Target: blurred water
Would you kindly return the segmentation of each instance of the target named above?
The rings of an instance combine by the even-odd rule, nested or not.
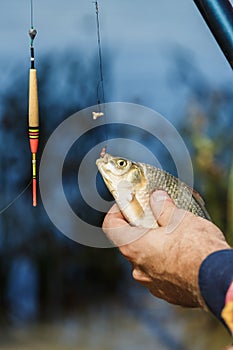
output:
[[[94,302],[95,296],[93,295],[90,305],[84,304],[71,313],[64,315],[60,315],[58,320],[53,317],[49,322],[37,322],[39,311],[37,272],[33,260],[25,255],[13,260],[8,278],[8,291],[7,296],[10,313],[7,318],[7,322],[3,323],[0,328],[0,350],[7,350],[61,350],[106,350],[139,350],[143,349],[148,350],[204,350],[209,349],[213,350],[222,349],[232,341],[223,327],[213,316],[202,311],[190,310],[172,306],[167,303],[152,296],[147,290],[131,280],[126,283],[122,289],[118,298],[103,300],[99,302]]]
[[[9,306],[10,318],[13,324],[22,324],[30,322],[36,319],[38,312],[38,302],[37,298],[38,294],[38,284],[36,267],[32,260],[26,256],[22,256],[14,259],[11,263],[10,272],[8,277],[7,294],[7,298]]]
[[[84,306],[81,311],[77,310],[61,319],[43,323],[30,323],[22,325],[2,327],[0,333],[0,350],[6,350],[72,350],[122,350],[151,350],[188,349],[192,350],[223,349],[225,345],[230,344],[231,339],[221,325],[210,316],[201,311],[187,310],[171,306],[164,302],[152,297],[143,289],[139,288],[136,297],[132,299],[135,304],[125,304],[123,299],[119,300],[107,300],[95,306]]]

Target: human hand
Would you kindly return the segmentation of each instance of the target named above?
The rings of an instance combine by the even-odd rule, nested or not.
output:
[[[177,208],[165,191],[156,191],[151,195],[150,204],[154,215],[159,225],[157,229],[150,229],[146,231],[139,227],[132,227],[125,220],[115,204],[105,218],[103,225],[103,229],[107,236],[116,244],[123,255],[132,263],[134,279],[147,287],[153,295],[174,304],[190,307],[205,307],[198,285],[198,274],[200,266],[204,259],[211,253],[218,250],[226,249],[230,249],[221,231],[211,222],[186,211]],[[131,242],[123,245],[122,242]],[[136,238],[141,234],[141,238]]]

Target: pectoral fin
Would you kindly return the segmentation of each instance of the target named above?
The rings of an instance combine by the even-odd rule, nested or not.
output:
[[[144,215],[144,211],[141,205],[137,199],[135,195],[133,195],[132,200],[130,202],[130,207],[135,217],[139,219],[140,218]]]

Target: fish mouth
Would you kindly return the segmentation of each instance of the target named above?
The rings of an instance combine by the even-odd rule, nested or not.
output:
[[[99,171],[104,178],[106,176],[106,172],[103,168],[109,161],[109,156],[110,155],[106,154],[102,157],[102,156],[96,160],[96,164]]]
[[[101,157],[96,160],[96,165],[99,166],[99,165],[105,163],[103,164],[107,164],[109,160],[109,156],[106,152],[103,156],[102,154]]]
[[[108,154],[105,154],[104,156],[97,159],[96,162],[97,167],[106,185],[110,191],[111,192],[112,192],[113,185],[112,187],[112,181],[108,178],[106,170],[103,169],[103,166],[108,163],[109,158]]]

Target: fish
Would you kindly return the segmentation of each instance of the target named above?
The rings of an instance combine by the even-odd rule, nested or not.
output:
[[[149,164],[138,162],[103,152],[101,152],[101,156],[96,161],[97,167],[108,189],[111,193],[124,217],[133,226],[139,226],[147,228],[156,228],[158,225],[150,206],[150,196],[153,191],[158,190],[165,190],[178,208],[183,209],[203,218],[210,220],[211,219],[205,207],[205,204],[201,196],[196,191],[174,176],[163,170]]]

